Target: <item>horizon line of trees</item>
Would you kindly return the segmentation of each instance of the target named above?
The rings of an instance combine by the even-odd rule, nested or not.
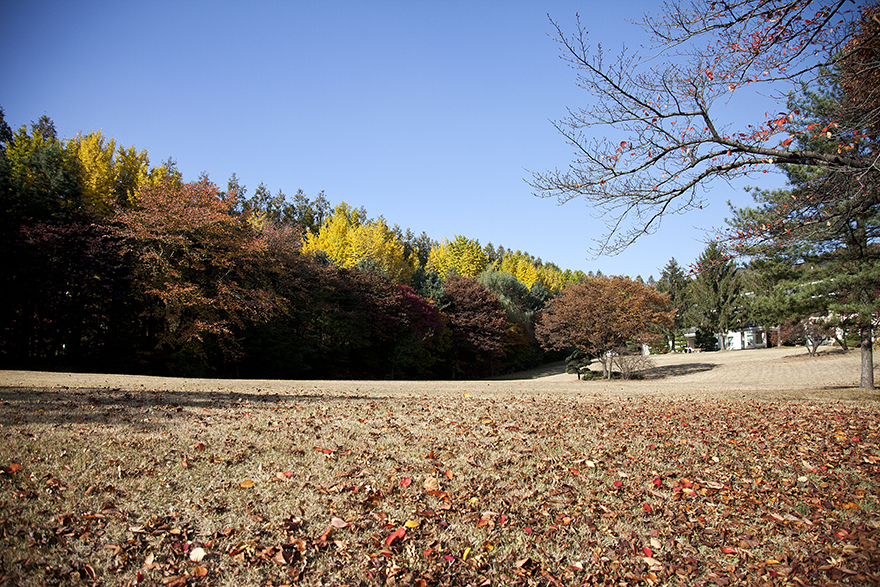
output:
[[[186,182],[172,159],[153,166],[146,151],[124,146],[96,131],[62,141],[48,116],[12,131],[0,110],[0,245],[10,264],[0,298],[0,365],[5,368],[81,370],[200,376],[311,378],[421,378],[476,377],[529,368],[558,355],[543,351],[535,337],[535,321],[548,301],[568,285],[592,277],[584,272],[565,270],[527,254],[460,236],[441,241],[394,226],[344,202],[332,207],[323,192],[311,199],[300,190],[290,198],[261,184],[250,196],[234,174],[222,190],[206,176]]]

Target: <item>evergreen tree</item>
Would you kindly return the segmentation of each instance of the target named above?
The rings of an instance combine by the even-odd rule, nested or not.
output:
[[[721,349],[726,350],[727,346],[726,335],[729,330],[739,325],[743,316],[741,293],[741,282],[735,263],[726,256],[719,245],[714,242],[708,245],[697,261],[697,277],[690,283],[689,294],[690,301],[689,318],[701,328],[721,335]]]
[[[669,297],[671,306],[676,312],[672,327],[666,334],[672,344],[674,344],[675,336],[685,327],[685,320],[689,307],[687,291],[688,292],[689,278],[673,256],[662,270],[660,279],[656,282],[655,289],[661,293],[666,293]]]
[[[797,274],[788,287],[794,298],[800,302],[804,314],[821,318],[832,317],[846,326],[845,321],[856,322],[862,355],[860,387],[874,390],[873,367],[873,320],[880,310],[880,174],[875,169],[858,172],[844,169],[788,165],[782,167],[788,176],[789,188],[782,190],[752,190],[756,206],[736,209],[730,221],[733,246],[738,252],[772,263],[776,259],[797,268]],[[825,76],[825,81],[792,98],[790,106],[801,113],[804,132],[797,135],[797,142],[803,148],[829,154],[844,152],[857,158],[875,157],[879,148],[873,123],[854,107],[840,74]],[[839,124],[863,126],[850,142],[842,143],[825,130]]]

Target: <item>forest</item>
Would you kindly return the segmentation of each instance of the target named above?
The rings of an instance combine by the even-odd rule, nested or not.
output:
[[[461,236],[441,241],[394,226],[344,202],[333,206],[322,193],[311,198],[300,191],[290,198],[261,184],[250,194],[234,175],[223,188],[204,176],[192,181],[183,178],[172,159],[153,166],[146,151],[123,146],[99,131],[60,139],[50,118],[45,116],[14,131],[0,117],[0,243],[10,264],[0,306],[0,365],[6,368],[197,376],[280,378],[446,378],[487,376],[532,367],[560,355],[545,352],[535,338],[534,320],[548,301],[568,284],[588,278],[582,271],[565,270],[524,253]]]

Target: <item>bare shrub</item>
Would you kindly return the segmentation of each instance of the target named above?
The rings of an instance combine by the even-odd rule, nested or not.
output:
[[[648,355],[644,355],[638,350],[634,351],[626,348],[618,349],[617,355],[612,357],[612,364],[616,366],[622,379],[632,379],[642,372],[655,367],[654,363]]]

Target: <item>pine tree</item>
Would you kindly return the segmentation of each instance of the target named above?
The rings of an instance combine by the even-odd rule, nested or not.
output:
[[[741,283],[736,265],[722,251],[721,247],[713,241],[703,252],[697,262],[697,277],[690,283],[689,296],[691,304],[689,310],[690,318],[702,328],[721,335],[721,348],[726,351],[727,345],[726,336],[728,331],[739,324],[743,315],[741,295]]]

